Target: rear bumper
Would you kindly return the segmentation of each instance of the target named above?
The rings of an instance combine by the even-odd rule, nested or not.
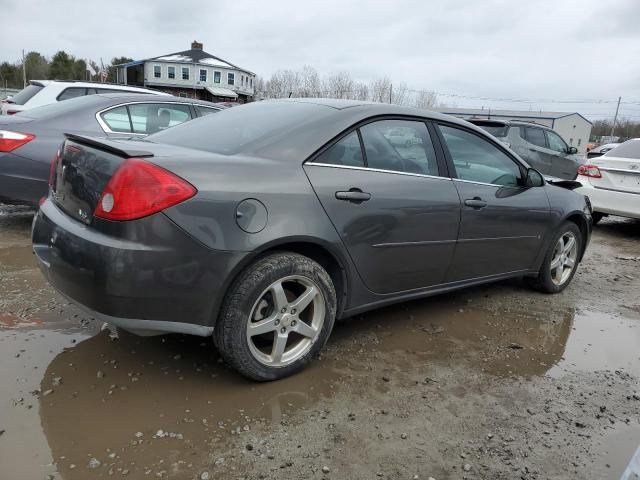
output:
[[[632,218],[640,218],[640,194],[622,192],[597,188],[586,181],[580,181],[584,185],[574,191],[578,192],[589,197],[594,212],[598,212],[608,214]]]
[[[142,335],[173,332],[207,335],[212,332],[218,308],[223,297],[227,280],[245,254],[241,252],[225,252],[208,249],[180,229],[163,214],[157,214],[135,222],[108,222],[114,234],[102,233],[70,218],[57,208],[49,198],[41,207],[34,219],[32,233],[33,249],[43,274],[58,291],[87,311],[93,317]]]

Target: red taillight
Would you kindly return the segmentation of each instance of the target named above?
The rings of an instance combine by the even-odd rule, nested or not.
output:
[[[592,165],[588,164],[586,165],[580,165],[578,168],[578,174],[584,176],[594,178],[602,178],[602,175],[597,165]]]
[[[13,115],[19,112],[19,110],[7,110],[7,115]]]
[[[48,183],[50,187],[53,187],[54,185],[55,178],[57,166],[60,156],[60,150],[58,149],[51,163],[50,168],[49,179]]]
[[[5,153],[10,152],[22,146],[35,138],[35,136],[31,134],[9,131],[4,130],[0,130],[0,151]]]
[[[93,216],[109,220],[135,220],[156,213],[193,197],[197,192],[196,188],[186,181],[167,170],[138,158],[130,158],[121,165],[109,181],[101,195]]]

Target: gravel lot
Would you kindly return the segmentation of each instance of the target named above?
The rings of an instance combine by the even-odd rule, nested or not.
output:
[[[387,308],[339,323],[323,356],[302,374],[273,384],[248,383],[221,364],[210,340],[176,335],[142,338],[103,327],[57,295],[42,279],[31,253],[29,235],[32,211],[0,205],[0,478],[13,479],[169,478],[182,479],[322,479],[517,479],[619,478],[640,440],[640,222],[607,218],[596,229],[589,249],[572,285],[561,295],[551,296],[531,292],[519,281],[504,282]]]

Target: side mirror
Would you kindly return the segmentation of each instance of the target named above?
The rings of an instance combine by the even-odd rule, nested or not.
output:
[[[533,168],[529,168],[526,175],[525,184],[526,187],[539,187],[544,185],[544,179],[542,175],[538,171]]]
[[[567,153],[570,154],[576,154],[578,151],[576,147],[568,147],[568,149]]]

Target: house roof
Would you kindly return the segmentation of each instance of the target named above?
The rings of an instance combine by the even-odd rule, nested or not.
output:
[[[561,112],[539,111],[511,110],[460,108],[438,108],[437,111],[452,115],[467,115],[471,116],[475,115],[486,116],[509,117],[513,117],[533,119],[547,119],[554,120],[573,115],[577,115],[590,124],[593,123],[577,112]]]
[[[211,54],[203,50],[202,43],[194,42],[191,49],[136,61],[125,63],[117,66],[131,66],[149,61],[160,61],[167,62],[196,64],[224,68],[231,68],[243,71],[250,74],[254,73]]]
[[[195,63],[210,66],[228,68],[232,68],[244,71],[248,73],[254,73],[245,69],[204,51],[204,50],[196,48],[182,51],[159,56],[146,59],[146,61],[151,61],[155,60],[168,62],[185,63]]]

